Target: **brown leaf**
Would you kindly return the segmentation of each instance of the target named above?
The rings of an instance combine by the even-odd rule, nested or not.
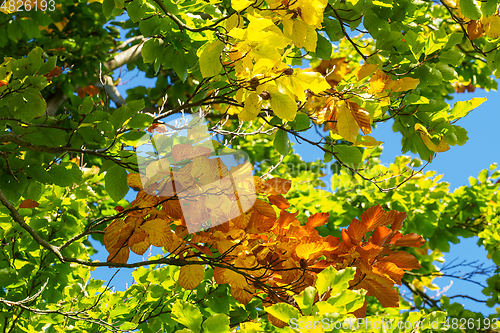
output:
[[[484,33],[483,25],[481,21],[482,20],[475,20],[470,22],[467,26],[467,32],[471,41],[481,37]]]
[[[39,203],[31,199],[26,199],[19,205],[19,209],[22,208],[35,208],[39,206]]]

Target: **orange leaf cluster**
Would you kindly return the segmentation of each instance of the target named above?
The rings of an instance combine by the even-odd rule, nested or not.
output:
[[[127,263],[129,250],[142,255],[151,245],[165,248],[169,253],[179,259],[175,262],[181,266],[179,284],[186,289],[195,289],[204,277],[204,267],[208,265],[214,268],[213,275],[217,284],[229,284],[232,297],[245,305],[255,296],[261,294],[266,304],[287,301],[291,293],[298,293],[310,286],[314,286],[317,274],[329,266],[341,269],[348,267],[357,267],[357,273],[351,283],[351,289],[363,288],[368,290],[368,295],[375,295],[385,307],[398,306],[398,293],[392,288],[394,284],[400,284],[405,270],[418,269],[420,265],[415,257],[403,251],[395,251],[396,246],[419,247],[424,244],[423,238],[415,234],[402,235],[399,231],[407,214],[395,211],[385,212],[380,206],[372,207],[361,215],[361,221],[355,218],[347,229],[343,230],[341,239],[331,236],[321,237],[316,228],[325,225],[329,218],[329,213],[317,213],[309,217],[304,226],[297,218],[298,212],[289,212],[290,204],[284,196],[291,189],[291,182],[278,177],[266,181],[254,176],[254,190],[259,197],[247,210],[226,222],[193,234],[189,234],[178,194],[185,186],[213,181],[212,177],[197,173],[195,160],[208,158],[195,149],[173,149],[172,154],[175,161],[193,160],[179,170],[169,172],[176,185],[177,194],[167,197],[147,194],[148,187],[154,187],[165,183],[147,182],[144,189],[140,174],[128,174],[128,185],[139,190],[137,197],[128,208],[119,213],[125,217],[114,220],[105,230],[104,242],[109,254],[108,261]],[[199,214],[210,214],[217,209],[200,197]],[[241,207],[242,199],[234,191],[231,200]],[[222,173],[221,160],[215,159],[217,173]],[[202,170],[209,173],[205,165]]]
[[[82,98],[83,98],[87,95],[93,96],[99,94],[100,92],[99,88],[96,87],[92,85],[90,85],[82,88],[78,88],[77,91],[79,97]]]

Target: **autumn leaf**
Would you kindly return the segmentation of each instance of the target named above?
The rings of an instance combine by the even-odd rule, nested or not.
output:
[[[474,40],[481,37],[484,33],[483,25],[481,21],[482,20],[472,20],[467,26],[467,32],[471,40]]]
[[[490,38],[495,39],[499,37],[500,37],[500,16],[496,15],[493,15],[493,16],[486,18],[481,19],[481,22],[486,35]]]
[[[338,134],[346,140],[351,142],[355,142],[359,131],[359,127],[355,119],[351,110],[348,106],[346,102],[341,100],[336,104],[337,120],[337,126]]]
[[[415,89],[421,81],[418,79],[407,77],[403,77],[405,78],[400,79],[395,82],[393,87],[392,90],[394,92],[401,92]]]
[[[435,152],[444,152],[449,150],[450,148],[448,144],[442,139],[441,139],[439,144],[435,144],[431,139],[431,137],[429,133],[425,127],[418,123],[416,124],[415,125],[415,129],[420,135],[425,145],[431,150]]]
[[[18,208],[35,208],[39,206],[39,203],[31,199],[26,199],[22,202],[21,202]]]
[[[190,264],[181,267],[178,281],[181,286],[185,289],[192,290],[196,288],[200,283],[203,279],[205,270],[203,265],[194,265]]]

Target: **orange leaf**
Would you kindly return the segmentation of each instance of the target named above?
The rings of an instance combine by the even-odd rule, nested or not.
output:
[[[311,229],[313,229],[317,227],[322,226],[328,222],[329,217],[329,213],[315,213],[315,214],[309,217],[306,224],[306,228]]]
[[[370,114],[365,110],[360,108],[358,104],[354,102],[348,101],[348,105],[352,112],[352,114],[356,122],[364,134],[366,135],[371,133],[371,121]]]
[[[54,68],[48,73],[43,76],[51,78],[54,77],[58,77],[62,72],[61,68],[58,66],[57,66]]]
[[[208,256],[213,257],[213,254],[210,249],[206,246],[200,246],[196,244],[190,242],[189,245],[193,247],[202,253]]]
[[[358,244],[367,231],[367,226],[363,223],[355,218],[353,218],[353,219],[347,230],[348,235],[349,234],[351,242],[354,244]]]
[[[352,312],[353,315],[357,318],[364,318],[366,315],[367,305],[367,301],[366,298],[362,307]]]
[[[367,296],[375,296],[380,302],[382,306],[387,307],[399,307],[399,292],[391,287],[387,287],[372,279],[365,279],[362,284],[359,285],[368,290]]]
[[[417,247],[421,247],[426,242],[424,238],[421,236],[415,233],[410,233],[408,234],[403,236],[397,240],[394,244],[394,245],[398,246]]]
[[[365,211],[361,216],[361,220],[367,227],[367,231],[371,231],[373,230],[378,226],[383,224],[385,220],[384,216],[384,212],[383,208],[379,205],[370,208]]]
[[[269,202],[274,205],[278,207],[280,209],[286,209],[290,207],[290,203],[288,202],[286,198],[285,198],[281,195],[269,195],[268,198]]]
[[[191,290],[196,288],[200,283],[203,279],[205,270],[203,265],[187,265],[182,267],[181,267],[178,281],[181,286],[185,289]]]
[[[285,194],[290,190],[291,186],[291,181],[280,178],[274,178],[266,180],[262,185],[264,186],[264,193],[267,194]]]
[[[128,260],[129,256],[129,252],[130,252],[128,247],[123,247],[125,248],[113,248],[110,252],[109,256],[107,257],[107,261],[115,263],[119,263],[126,264]]]
[[[321,251],[324,249],[324,245],[322,243],[316,242],[317,243],[312,243],[300,244],[297,246],[295,250],[298,257],[304,259],[309,259],[310,257],[314,257],[318,255],[321,255]]]
[[[244,305],[248,304],[252,299],[254,295],[254,294],[244,289],[233,287],[231,287],[230,290],[232,297],[239,302]]]
[[[400,268],[406,270],[419,269],[422,267],[421,266],[417,259],[412,255],[406,252],[402,251],[395,253],[389,255],[385,257],[380,258],[379,261],[390,262],[394,263],[396,265]]]
[[[242,289],[248,286],[245,278],[241,275],[229,269],[217,267],[215,267],[213,273],[214,278],[217,284],[228,284],[232,287],[234,287]]]
[[[8,81],[6,80],[0,80],[0,87],[8,85]]]
[[[35,208],[39,206],[39,203],[31,199],[25,199],[19,206],[19,208]]]
[[[399,285],[401,285],[401,280],[404,274],[404,271],[393,263],[391,262],[379,262],[374,265],[375,269],[376,268],[382,273],[386,274]]]
[[[280,216],[276,222],[275,225],[276,227],[281,229],[286,228],[296,220],[296,216],[298,215],[298,211],[294,213],[291,213],[283,210],[282,212],[281,210]]]
[[[137,253],[135,254],[141,255],[145,253],[147,249],[151,246],[151,245],[148,238],[147,240],[147,234],[144,232],[139,231],[135,231],[130,238],[129,237],[128,243],[132,252]]]
[[[170,241],[171,235],[172,237],[172,232],[169,224],[165,220],[161,219],[153,219],[155,220],[150,220],[143,223],[139,228],[147,234],[152,245],[160,247],[167,246]]]
[[[270,218],[274,220],[276,220],[276,213],[273,208],[270,204],[259,199],[258,198],[255,202],[254,206],[255,210],[264,216]]]
[[[387,228],[388,227],[380,226],[382,227],[377,227],[374,232],[370,238],[371,242],[379,246],[383,246],[387,240],[388,238],[392,233],[391,229]]]
[[[368,261],[374,258],[381,253],[381,251],[385,248],[381,247],[370,242],[360,247],[358,247],[358,251],[363,259],[366,261]]]
[[[483,25],[481,21],[482,20],[472,20],[467,26],[467,32],[469,36],[471,41],[478,38],[482,37],[484,33]]]
[[[393,231],[399,231],[401,228],[404,220],[406,219],[407,215],[405,212],[400,212],[391,210],[387,214],[386,212],[387,224],[393,223],[391,227]]]

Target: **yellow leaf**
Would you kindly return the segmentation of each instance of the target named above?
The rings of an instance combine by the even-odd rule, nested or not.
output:
[[[203,77],[209,77],[214,76],[218,74],[222,68],[222,65],[220,61],[220,57],[221,53],[224,48],[224,44],[217,40],[207,45],[202,52],[199,58],[200,70]]]
[[[304,90],[309,89],[316,94],[318,94],[326,90],[331,88],[331,87],[326,80],[324,76],[319,73],[305,70],[294,69],[294,75],[290,76],[291,80],[297,81],[302,85]]]
[[[490,17],[482,19],[483,27],[484,30],[487,36],[493,39],[500,37],[500,17],[496,15]]]
[[[296,47],[301,48],[305,45],[305,43],[307,36],[307,25],[305,22],[298,20],[291,20],[293,23],[293,31],[291,35],[292,40]]]
[[[287,94],[280,91],[276,85],[269,84],[267,87],[267,91],[269,92],[271,96],[270,101],[271,107],[278,117],[284,120],[290,121],[294,120],[296,116],[297,106],[294,100]]]
[[[375,73],[375,74],[370,80],[370,92],[373,93],[379,93],[385,90],[391,89],[394,84],[394,81],[392,80],[390,76],[386,75],[383,71],[379,70]]]
[[[372,137],[367,135],[365,136],[361,136],[361,140],[356,141],[354,144],[354,146],[361,147],[373,148],[374,147],[379,146],[385,142],[378,141]]]
[[[316,31],[312,26],[308,25],[307,28],[307,35],[306,40],[304,46],[306,50],[310,52],[314,52],[316,51],[317,41],[317,35]]]
[[[419,79],[418,79],[407,77],[404,78],[396,81],[393,88],[393,92],[401,92],[411,90],[416,88],[420,82]]]
[[[366,77],[372,75],[376,71],[378,66],[374,64],[370,64],[364,63],[356,72],[356,77],[359,79],[357,80],[361,80]]]
[[[187,265],[182,267],[181,266],[178,283],[185,289],[191,290],[196,288],[200,283],[203,279],[205,270],[203,265]]]
[[[249,92],[244,103],[243,111],[238,114],[238,116],[239,120],[244,121],[250,121],[256,118],[260,111],[261,107],[260,108],[261,102],[256,92]]]
[[[242,28],[243,26],[243,18],[238,14],[236,13],[232,15],[226,20],[226,29],[228,32],[232,30],[234,28]]]
[[[450,149],[449,145],[443,140],[441,139],[440,143],[437,146],[431,139],[431,137],[426,128],[422,125],[418,123],[416,124],[415,125],[415,130],[419,132],[422,139],[425,145],[431,150],[435,152],[444,152]]]
[[[336,104],[337,120],[337,124],[338,134],[342,136],[346,140],[351,142],[355,142],[359,131],[358,125],[351,111],[348,107],[345,101],[340,101]]]
[[[254,1],[252,0],[231,0],[231,7],[237,11],[240,12],[248,7],[254,3]]]

